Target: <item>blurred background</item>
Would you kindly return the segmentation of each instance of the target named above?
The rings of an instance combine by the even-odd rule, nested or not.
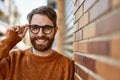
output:
[[[120,0],[0,0],[0,40],[4,39],[5,37],[5,33],[7,29],[15,25],[22,25],[28,23],[26,17],[29,12],[34,8],[45,5],[48,5],[54,8],[54,9],[57,13],[58,19],[57,17],[58,32],[55,38],[54,45],[53,43],[53,48],[64,55],[74,60],[75,66],[75,80],[120,80],[120,28]],[[15,49],[25,49],[31,46],[29,38],[28,31],[24,39],[13,48]]]
[[[72,38],[73,30],[71,29],[73,25],[73,2],[74,4],[73,0],[68,1],[68,0],[65,1],[67,2],[66,4],[70,3],[69,4],[70,8],[68,9],[67,10],[67,5],[66,6],[67,11],[65,12],[66,17],[67,15],[66,19],[68,18],[68,20],[64,20],[63,21],[64,15],[64,2],[63,0],[59,1],[61,0],[0,0],[0,39],[3,39],[5,36],[4,35],[7,29],[15,25],[23,25],[28,23],[27,18],[26,20],[27,15],[31,10],[40,6],[48,5],[54,8],[54,9],[57,13],[58,17],[58,25],[60,29],[58,30],[60,30],[57,35],[59,35],[63,36],[62,32],[63,33],[67,35],[64,35],[64,37],[60,37],[56,36],[57,39],[55,39],[53,46],[54,49],[59,51],[60,52],[64,52],[70,54],[67,56],[71,56],[72,58]],[[17,46],[13,49],[25,49],[31,46],[29,39],[29,37],[28,32],[26,36],[19,44],[18,42]],[[68,26],[68,28],[66,27],[62,27],[66,25],[64,24],[62,23],[65,21]],[[68,44],[63,48],[62,44],[64,44]],[[63,42],[63,38],[65,39],[67,39]],[[64,28],[66,29],[65,32],[63,28]],[[66,30],[69,30],[69,32],[67,31]],[[69,10],[69,13],[66,13],[68,12]],[[64,49],[65,51],[62,50]],[[58,9],[59,7],[59,11]],[[69,24],[67,23],[71,23]]]

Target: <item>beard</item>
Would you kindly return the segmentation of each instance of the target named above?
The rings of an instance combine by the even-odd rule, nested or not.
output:
[[[30,38],[32,44],[35,50],[36,49],[38,51],[45,51],[49,49],[49,47],[50,49],[52,45],[54,40],[54,36],[51,38],[44,36],[40,36],[42,37],[38,37]],[[36,40],[45,40],[45,44],[38,44],[37,45]]]

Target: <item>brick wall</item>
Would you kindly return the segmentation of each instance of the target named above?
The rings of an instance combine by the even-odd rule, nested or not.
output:
[[[73,45],[73,49],[75,64],[75,80],[120,80],[120,0],[74,0],[74,32],[73,36],[74,40]]]
[[[58,19],[57,21],[58,25],[58,29],[59,27],[58,32],[57,41],[58,39],[57,43],[58,41],[57,47],[58,45],[58,51],[64,55],[70,58],[71,60],[73,56],[73,45],[72,47],[73,40],[73,36],[72,38],[73,34],[73,29],[74,15],[74,3],[73,5],[74,1],[75,0],[57,0],[57,4],[58,14],[57,12]]]

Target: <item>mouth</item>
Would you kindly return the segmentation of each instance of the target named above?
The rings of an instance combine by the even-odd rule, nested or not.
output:
[[[47,40],[45,39],[38,39],[34,41],[38,44],[45,44]]]

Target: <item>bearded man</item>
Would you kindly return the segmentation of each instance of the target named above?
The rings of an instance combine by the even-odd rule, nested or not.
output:
[[[33,10],[29,13],[27,17],[29,24],[21,26],[15,26],[11,28],[8,30],[6,39],[0,41],[0,80],[74,80],[74,66],[73,61],[54,50],[53,51],[52,46],[54,39],[54,38],[58,29],[57,24],[57,16],[55,11],[50,7],[46,6],[42,6]],[[12,48],[20,41],[23,39],[28,29],[29,31],[30,38],[32,46],[33,47],[23,50],[11,51]]]

